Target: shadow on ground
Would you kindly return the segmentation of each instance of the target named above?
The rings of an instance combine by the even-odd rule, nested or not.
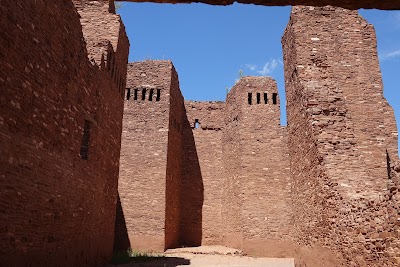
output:
[[[188,265],[192,262],[188,259],[179,257],[159,257],[155,256],[157,257],[131,257],[130,259],[130,263],[120,264],[110,264],[105,267],[111,267],[115,266],[122,267],[173,267]]]

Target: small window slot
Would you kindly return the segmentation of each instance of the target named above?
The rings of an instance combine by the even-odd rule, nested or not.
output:
[[[268,102],[268,96],[266,92],[264,94],[264,104],[267,104]]]
[[[157,92],[156,101],[160,101],[161,89],[157,89]]]
[[[272,96],[273,104],[276,105],[277,103],[277,93],[273,93]]]
[[[248,104],[251,105],[252,105],[252,93],[248,93]]]
[[[149,96],[148,100],[151,101],[153,100],[154,90],[155,89],[150,89]]]
[[[83,135],[81,144],[80,153],[81,159],[88,160],[88,153],[90,137],[90,122],[91,121],[85,120],[84,124]]]
[[[199,120],[197,119],[195,119],[194,126],[195,129],[198,129],[200,126]]]
[[[144,87],[142,90],[142,100],[143,102],[146,98],[146,90]]]
[[[261,96],[260,93],[257,93],[257,97],[256,95],[257,99],[257,104],[260,104],[261,100]]]
[[[131,89],[129,88],[127,88],[127,91],[126,100],[130,100],[131,94]]]
[[[134,89],[134,100],[137,100],[138,98],[138,89]]]

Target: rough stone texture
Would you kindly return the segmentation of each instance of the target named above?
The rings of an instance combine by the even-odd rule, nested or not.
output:
[[[222,178],[224,174],[222,167],[222,132],[225,103],[221,102],[203,102],[185,101],[187,120],[184,130],[185,147],[183,148],[184,158],[182,182],[182,233],[181,242],[185,245],[202,245],[221,244],[221,231],[223,225],[221,221],[221,208]],[[196,129],[196,120],[198,124]]]
[[[396,0],[365,0],[361,1],[357,0],[240,0],[236,1],[230,0],[200,0],[196,1],[186,0],[154,0],[150,2],[163,3],[196,3],[196,2],[209,4],[214,5],[230,5],[236,2],[246,4],[252,4],[270,6],[285,6],[290,5],[294,6],[298,5],[321,6],[332,5],[350,9],[368,8],[372,8],[389,10],[393,10],[400,9],[400,2]],[[127,0],[133,2],[146,2],[143,0]]]
[[[117,228],[121,230],[118,225],[126,224],[126,230],[118,233],[121,237],[117,241],[123,239],[123,234],[128,235],[132,248],[161,251],[169,247],[176,246],[179,238],[179,193],[181,156],[183,105],[183,98],[180,92],[177,75],[170,61],[145,61],[128,65],[127,90],[124,112],[119,186],[119,194],[122,206],[123,216],[118,216]],[[157,102],[158,91],[160,96]]]
[[[395,251],[390,257],[398,257],[398,239],[393,228],[388,210],[398,211],[398,204],[393,203],[392,182],[389,175],[391,161],[397,160],[397,134],[393,112],[383,96],[382,84],[376,48],[376,39],[373,27],[357,14],[357,12],[328,6],[323,8],[307,7],[293,7],[289,24],[283,37],[289,140],[288,144],[291,164],[293,206],[297,209],[294,219],[295,237],[303,244],[318,243],[332,248],[345,258],[349,266],[394,266],[388,259],[389,251]],[[383,240],[382,235],[389,237]]]
[[[247,247],[263,246],[263,242],[274,240],[289,240],[289,231],[291,223],[291,205],[289,165],[286,142],[286,129],[280,125],[280,115],[279,100],[276,82],[268,77],[244,77],[232,88],[227,97],[227,106],[225,116],[226,129],[223,144],[224,167],[227,172],[223,184],[223,221],[228,222],[224,231],[226,244],[243,247],[245,251]]]
[[[112,79],[105,61],[89,62],[87,50],[91,50],[91,44],[86,48],[78,15],[72,1],[50,0],[35,1],[0,1],[0,82],[1,91],[0,100],[0,266],[102,266],[112,255],[119,158],[122,124],[123,101],[117,85]],[[82,144],[84,132],[90,133],[87,144]],[[118,56],[127,60],[127,53]],[[107,48],[113,50],[111,43]]]
[[[121,20],[120,16],[115,14],[114,5],[114,1],[97,0],[99,1],[81,0],[74,0],[75,7],[77,8],[79,14],[84,36],[86,41],[90,60],[99,65],[103,62],[106,64],[107,68],[111,75],[113,80],[116,84],[119,91],[122,97],[126,87],[127,57],[129,53],[129,41],[126,34],[125,27]],[[115,49],[110,49],[111,46]]]
[[[244,77],[228,95],[228,102],[200,102],[186,101],[183,107],[183,98],[179,91],[178,78],[171,62],[159,61],[146,61],[128,65],[128,85],[125,108],[119,186],[122,210],[117,221],[117,247],[129,247],[126,236],[134,249],[161,251],[178,245],[195,246],[203,244],[233,244],[238,247],[248,246],[253,249],[265,245],[264,241],[289,240],[289,227],[291,220],[289,164],[286,143],[286,130],[280,125],[279,112],[279,99],[276,84],[271,78]],[[161,101],[149,101],[148,95],[142,96],[143,88],[147,91],[161,89]],[[253,94],[253,105],[247,104],[249,91]],[[241,115],[236,116],[231,107]]]

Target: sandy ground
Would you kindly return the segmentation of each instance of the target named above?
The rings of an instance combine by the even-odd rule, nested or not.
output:
[[[203,247],[175,249],[166,251],[163,258],[158,258],[150,259],[150,261],[143,263],[133,263],[122,265],[117,265],[120,267],[174,267],[182,266],[205,267],[294,267],[294,259],[288,258],[258,258],[243,256],[241,251],[221,246],[203,246]],[[114,265],[109,265],[110,267]]]

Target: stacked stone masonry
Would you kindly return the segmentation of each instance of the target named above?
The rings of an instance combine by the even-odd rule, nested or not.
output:
[[[160,202],[163,210],[179,208],[172,214],[179,215],[177,245],[223,244],[255,252],[274,245],[287,244],[291,246],[319,246],[329,248],[340,263],[349,266],[397,266],[400,261],[398,228],[400,219],[398,195],[397,134],[393,111],[384,98],[374,30],[357,12],[335,7],[294,7],[288,26],[282,39],[284,51],[288,127],[280,126],[279,98],[275,81],[266,77],[243,77],[229,92],[226,102],[199,102],[187,101],[174,113],[166,112],[164,121],[170,121],[175,113],[183,117],[178,123],[183,127],[179,141],[168,140],[163,146],[168,147],[166,163],[172,158],[179,159],[180,169],[173,179],[168,178],[168,171],[157,169],[162,175],[158,178],[164,194],[170,180],[177,182],[173,195],[179,206],[172,201]],[[156,77],[171,76],[170,69],[157,68],[158,61],[147,61],[135,64],[149,68]],[[128,75],[148,77],[144,70],[132,68]],[[130,117],[137,118],[144,108],[130,109]],[[132,245],[147,249],[156,248],[151,244],[140,242]],[[166,241],[169,235],[166,227],[159,233]],[[148,190],[152,186],[145,180],[137,181]],[[135,220],[132,224],[133,229],[140,229],[142,223]],[[135,87],[157,86],[147,81]],[[136,177],[121,175],[120,180],[132,180]],[[289,250],[281,252],[288,257],[296,254]],[[164,243],[157,247],[165,249],[170,247]],[[157,107],[153,105],[151,110],[157,113]],[[147,201],[152,201],[152,196],[146,195]],[[147,220],[144,226],[152,228]],[[140,171],[148,177],[145,169]]]
[[[103,36],[98,61],[90,61],[93,50],[100,48],[92,42],[84,41],[88,33],[79,21],[87,15],[82,8],[78,13],[72,1],[56,0],[36,1],[0,1],[0,85],[1,89],[0,106],[0,266],[101,266],[111,258],[113,243],[122,124],[123,104],[122,89],[126,85],[117,83],[108,70],[107,62],[103,60],[110,51],[120,60],[122,75],[127,62],[129,44],[122,26],[118,44],[118,51],[107,35]],[[118,15],[111,15],[103,22],[121,25]],[[92,12],[91,17],[102,17],[106,12]]]
[[[193,246],[204,244],[228,244],[241,247],[246,245],[259,246],[263,241],[288,240],[291,219],[289,165],[286,146],[286,129],[280,125],[279,97],[275,81],[266,77],[246,77],[241,79],[227,96],[228,102],[202,102],[184,101],[180,93],[177,76],[171,62],[165,61],[144,61],[129,65],[125,106],[119,186],[119,191],[123,215],[116,225],[126,225],[126,230],[121,232],[129,237],[131,244],[135,249],[162,250],[180,245]],[[159,91],[161,92],[159,101],[150,99],[145,93]],[[173,241],[169,241],[173,235]]]
[[[0,1],[0,116],[0,266],[103,266],[111,257],[113,249],[164,250],[171,247],[216,244],[234,246],[254,255],[296,257],[296,266],[310,266],[294,250],[319,246],[328,248],[338,261],[334,266],[400,266],[400,164],[398,160],[396,124],[392,109],[384,98],[373,27],[355,12],[341,8],[300,6],[293,8],[289,24],[283,36],[288,125],[284,127],[279,124],[280,101],[275,82],[267,77],[244,77],[230,91],[225,102],[203,102],[185,101],[180,91],[177,73],[170,61],[149,61],[127,64],[129,42],[112,0]],[[350,9],[365,8],[400,9],[399,1],[362,1],[344,0],[333,3]],[[267,5],[305,4],[326,5],[329,1],[300,0],[296,1],[256,0],[251,3]],[[206,1],[212,4],[231,4],[230,1]],[[278,253],[271,252],[273,247],[283,247]]]
[[[293,206],[298,208],[294,221],[294,237],[304,244],[316,243],[332,248],[338,252],[338,256],[343,256],[347,266],[398,266],[400,261],[398,227],[393,225],[400,220],[397,196],[398,187],[394,185],[391,169],[397,157],[397,134],[393,111],[384,98],[376,46],[376,39],[373,26],[369,24],[355,11],[331,7],[294,7],[287,27],[282,39],[284,56],[288,122],[288,141],[292,186]]]

